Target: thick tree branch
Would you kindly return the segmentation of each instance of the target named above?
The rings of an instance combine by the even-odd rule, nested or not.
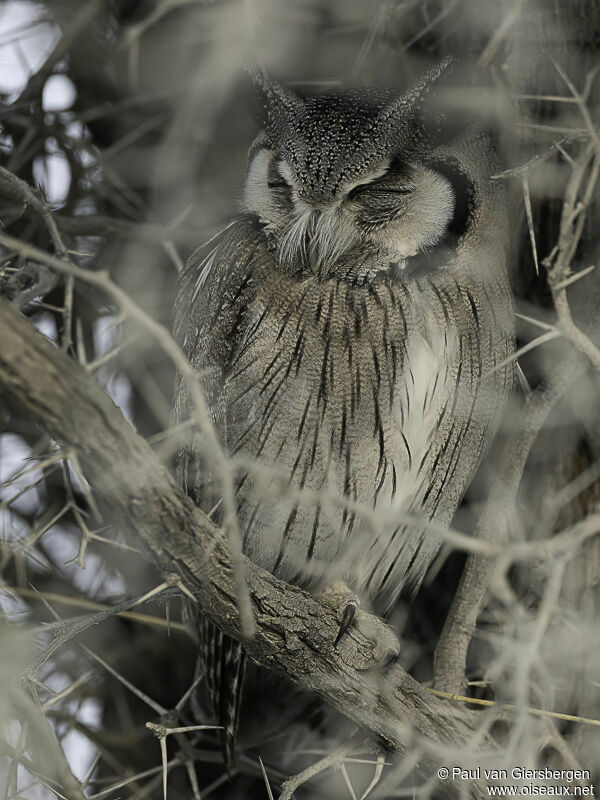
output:
[[[242,638],[234,580],[225,537],[177,486],[173,478],[87,371],[47,341],[28,321],[5,301],[0,300],[0,385],[7,398],[18,405],[64,448],[76,454],[90,484],[107,502],[115,515],[146,545],[159,569],[187,595],[194,598],[229,636]],[[245,643],[248,653],[256,662],[284,674],[312,691],[388,746],[402,752],[419,739],[425,752],[421,767],[423,778],[433,779],[437,765],[447,763],[448,748],[452,750],[456,762],[461,749],[472,751],[476,740],[491,744],[484,733],[475,731],[479,715],[433,697],[397,665],[383,676],[364,670],[373,663],[373,643],[353,629],[335,649],[333,645],[339,622],[333,613],[299,588],[283,582],[245,559],[245,571],[257,625],[256,635]],[[484,787],[471,783],[472,796],[483,796]]]

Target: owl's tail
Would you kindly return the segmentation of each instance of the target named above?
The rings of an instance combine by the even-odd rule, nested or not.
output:
[[[235,749],[245,672],[246,658],[241,644],[222,633],[206,615],[199,613],[197,619],[197,628],[199,641],[198,672],[200,676],[199,691],[202,698],[206,698],[205,704],[213,723],[221,727],[220,736],[226,769],[230,772],[235,765]]]

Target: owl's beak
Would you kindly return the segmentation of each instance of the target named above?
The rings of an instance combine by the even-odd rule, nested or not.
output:
[[[311,214],[306,225],[304,236],[304,240],[303,247],[307,257],[308,264],[313,274],[318,274],[320,270],[321,258],[321,249],[318,235],[317,234],[317,223],[320,216],[320,212],[314,210]]]
[[[341,259],[354,243],[352,232],[346,227],[340,224],[337,207],[331,206],[318,211],[312,211],[305,230],[305,261],[314,275],[323,279],[329,275],[335,270]]]
[[[299,259],[305,264],[316,277],[324,277],[329,274],[341,257],[348,249],[351,243],[346,231],[340,231],[335,214],[330,213],[330,209],[308,211],[301,215],[291,224],[282,238],[280,246],[280,254],[281,262],[290,266],[297,265]]]

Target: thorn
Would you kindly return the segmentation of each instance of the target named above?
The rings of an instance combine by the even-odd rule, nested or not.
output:
[[[530,395],[532,391],[531,387],[520,365],[517,360],[516,365],[516,371],[519,384],[522,392],[526,397]]]

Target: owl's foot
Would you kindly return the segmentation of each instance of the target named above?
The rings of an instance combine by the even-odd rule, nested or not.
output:
[[[375,615],[360,609],[360,599],[343,581],[339,581],[326,589],[320,596],[322,601],[329,606],[341,617],[340,626],[334,642],[335,648],[352,626],[357,628],[363,635],[374,643],[373,660],[365,669],[384,669],[396,660],[400,651],[400,645],[397,637],[392,628]]]
[[[381,619],[375,615],[359,609],[355,616],[354,625],[364,637],[373,642],[372,661],[362,669],[367,670],[384,670],[398,659],[400,652],[400,643],[394,630]]]

